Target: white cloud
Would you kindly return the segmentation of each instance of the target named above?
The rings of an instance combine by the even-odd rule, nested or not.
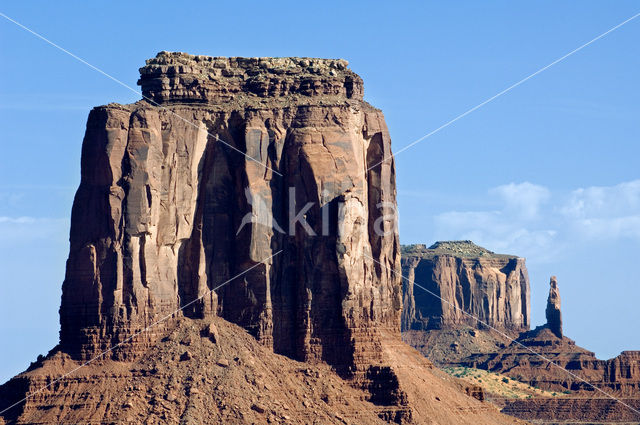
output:
[[[541,261],[551,259],[556,251],[554,240],[557,233],[554,229],[537,226],[533,226],[529,219],[523,219],[519,213],[511,214],[508,207],[504,210],[481,212],[446,212],[435,217],[436,239],[469,239],[480,245],[497,252],[514,254],[525,257],[534,257]]]
[[[488,194],[498,200],[498,208],[485,211],[450,211],[434,216],[436,239],[470,239],[494,251],[515,254],[543,262],[553,259],[565,249],[578,243],[591,243],[605,240],[628,239],[640,240],[640,179],[611,186],[580,188],[563,197],[556,196],[556,202],[547,188],[527,182],[502,185],[489,190]]]
[[[597,186],[578,189],[572,192],[569,198],[560,209],[560,212],[576,234],[592,239],[640,238],[640,180],[629,181],[613,186]]]
[[[569,217],[618,217],[622,215],[636,214],[640,214],[640,180],[635,180],[630,182],[626,182],[613,186],[597,186],[586,188],[581,188],[573,191],[569,199],[562,209],[563,214]]]
[[[573,224],[574,230],[586,238],[593,239],[617,239],[624,238],[640,240],[640,215],[633,216],[606,218],[589,218],[576,220]]]
[[[511,253],[528,257],[534,256],[540,259],[548,258],[556,252],[552,247],[557,231],[546,222],[542,206],[546,204],[551,197],[551,193],[546,187],[526,182],[505,184],[488,190],[488,196],[498,199],[499,209],[490,211],[446,212],[435,217],[436,236],[440,239],[469,239],[496,252]]]
[[[550,191],[545,187],[527,182],[517,184],[512,183],[494,188],[489,190],[489,194],[500,198],[505,203],[505,210],[524,219],[533,219],[538,217],[540,207],[548,201],[550,197]]]

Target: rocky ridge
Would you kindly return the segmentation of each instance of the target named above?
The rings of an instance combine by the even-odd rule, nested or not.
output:
[[[501,407],[504,413],[537,423],[552,424],[583,424],[587,423],[618,424],[636,423],[640,418],[632,409],[607,397],[596,388],[621,400],[632,408],[640,406],[640,351],[626,351],[611,360],[600,360],[591,352],[579,346],[571,339],[563,335],[560,295],[557,279],[553,275],[550,280],[546,311],[547,323],[532,330],[525,329],[512,341],[504,335],[491,329],[478,329],[465,323],[434,329],[403,329],[403,340],[413,346],[440,367],[449,368],[467,368],[497,373],[523,384],[549,392],[554,397],[529,396],[523,399],[507,398],[487,392],[487,398]],[[423,246],[403,247],[403,267],[415,260],[416,254],[430,258],[437,258],[436,248],[458,258],[479,258],[495,255],[489,251],[475,246],[468,241],[437,244],[429,249]],[[449,272],[458,274],[455,278],[433,272],[429,268],[432,278],[436,283],[435,287],[450,285],[450,281],[463,280],[468,273],[462,267]],[[441,302],[432,296],[432,308],[439,308]]]
[[[571,339],[562,334],[560,296],[556,277],[552,276],[550,282],[550,291],[547,304],[547,323],[530,331],[524,332],[512,343],[495,351],[478,352],[458,361],[462,365],[502,373],[520,381],[546,390],[594,393],[594,387],[621,397],[635,396],[640,398],[640,351],[625,351],[615,358],[608,360],[597,359],[594,353],[579,346]],[[550,366],[549,361],[553,362],[557,367]]]

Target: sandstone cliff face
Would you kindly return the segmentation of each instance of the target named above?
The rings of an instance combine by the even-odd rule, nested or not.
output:
[[[492,327],[513,334],[530,329],[530,292],[528,276],[524,258],[495,254],[468,241],[437,243],[428,249],[423,244],[403,248],[402,265],[403,275],[409,279],[403,282],[404,306],[402,316],[402,330],[458,329],[464,326],[469,326],[481,329],[485,327],[464,312],[480,319]],[[419,288],[414,288],[414,282],[429,291]]]
[[[391,271],[400,267],[398,237],[391,211],[395,206],[395,179],[393,161],[380,162],[390,156],[390,141],[382,113],[362,101],[362,82],[342,61],[298,58],[270,59],[212,58],[163,52],[141,69],[142,92],[153,101],[98,107],[90,113],[82,154],[82,178],[73,207],[70,251],[61,305],[61,344],[23,373],[0,386],[0,423],[112,423],[377,424],[381,423],[496,424],[521,423],[481,401],[484,392],[436,370],[430,362],[400,340],[400,277]],[[97,360],[85,362],[103,350],[111,350]]]
[[[596,424],[616,425],[635,424],[640,423],[640,414],[635,413],[631,408],[640,411],[640,398],[613,400],[609,398],[578,398],[550,397],[552,398],[524,399],[511,399],[505,400],[505,406],[501,411],[511,416],[521,418],[536,424],[546,424],[550,425],[563,424],[571,425]],[[627,405],[623,405],[620,401]]]
[[[110,347],[115,358],[134,357],[156,340],[163,324],[128,341],[128,337],[188,304],[181,314],[198,319],[216,314],[249,330],[257,339],[275,351],[304,361],[324,361],[351,372],[360,364],[372,364],[379,356],[380,330],[399,334],[401,302],[400,279],[391,272],[400,262],[398,236],[380,203],[395,205],[395,177],[393,161],[379,162],[391,154],[389,136],[382,113],[363,101],[363,81],[341,60],[288,58],[276,59],[216,58],[162,52],[140,69],[142,92],[161,106],[145,101],[129,105],[112,104],[95,108],[89,116],[82,154],[82,179],[73,205],[70,249],[60,311],[62,348],[76,359],[87,359]],[[311,206],[304,214],[308,228],[290,218],[289,205],[295,204],[295,215],[309,202]],[[387,233],[374,232],[376,224]],[[253,266],[252,271],[233,278]]]

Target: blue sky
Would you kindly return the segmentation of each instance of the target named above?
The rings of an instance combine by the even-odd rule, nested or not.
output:
[[[543,323],[549,275],[559,276],[566,335],[606,359],[625,349],[640,349],[639,318],[640,279],[635,271],[640,247],[640,83],[638,78],[640,17],[396,157],[402,243],[431,243],[437,239],[470,238],[492,250],[526,256],[532,284],[533,324]],[[345,58],[365,82],[365,99],[384,111],[396,151],[640,11],[639,4],[631,1],[447,2],[292,2],[246,3],[242,8],[233,3],[117,2],[105,3],[43,2],[3,3],[2,12],[135,88],[140,66],[161,49],[217,56],[307,56]],[[38,355],[57,344],[60,291],[68,248],[68,225],[73,195],[79,182],[80,148],[89,108],[110,102],[129,103],[140,97],[0,17],[0,341],[0,382],[21,371]]]

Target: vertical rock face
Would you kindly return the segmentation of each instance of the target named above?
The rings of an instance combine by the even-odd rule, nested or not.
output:
[[[400,281],[390,270],[400,266],[398,236],[387,206],[395,206],[395,177],[393,161],[380,162],[390,156],[390,139],[382,113],[363,101],[363,81],[341,60],[290,58],[217,58],[162,52],[140,69],[143,96],[153,100],[127,105],[112,104],[95,108],[89,116],[82,154],[82,175],[72,211],[71,245],[61,303],[61,346],[76,358],[85,359],[111,347],[115,358],[128,358],[155,341],[160,324],[147,333],[135,334],[187,305],[180,314],[196,318],[217,314],[248,329],[257,339],[282,354],[305,361],[324,361],[348,371],[377,358],[381,333],[399,335],[401,303]]]
[[[635,394],[637,398],[640,394],[640,351],[624,351],[618,356],[606,361],[604,371],[604,380],[610,387],[620,391],[623,394]]]
[[[402,259],[403,275],[408,278],[403,283],[404,305],[402,316],[402,330],[456,329],[462,326],[482,328],[486,327],[472,317],[477,317],[490,326],[513,334],[530,329],[530,292],[528,275],[524,259],[513,256],[495,254],[468,241],[456,241],[452,242],[439,242],[428,248],[423,245],[403,246]],[[423,288],[413,288],[418,285]]]
[[[546,309],[546,316],[547,326],[553,334],[559,338],[563,338],[562,329],[561,300],[556,277],[552,276],[550,279],[550,287]]]

